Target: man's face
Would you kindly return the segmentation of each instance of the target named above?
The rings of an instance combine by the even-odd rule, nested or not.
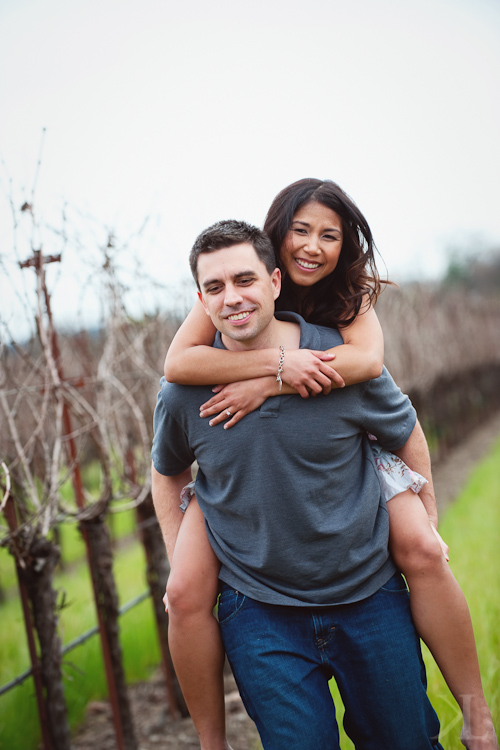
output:
[[[278,297],[281,286],[280,270],[276,269],[270,274],[250,243],[244,243],[208,253],[201,253],[198,259],[198,279],[200,288],[199,297],[206,311],[215,326],[223,336],[231,340],[229,348],[256,348],[265,336],[266,329],[274,317],[274,301]],[[232,341],[243,346],[231,346]]]

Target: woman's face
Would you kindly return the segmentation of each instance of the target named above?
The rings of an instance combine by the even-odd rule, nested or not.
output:
[[[299,286],[311,286],[327,276],[336,268],[342,247],[343,234],[342,227],[342,220],[336,212],[320,203],[314,201],[306,204],[300,208],[294,216],[291,228],[288,231],[281,249],[281,260],[291,280]]]

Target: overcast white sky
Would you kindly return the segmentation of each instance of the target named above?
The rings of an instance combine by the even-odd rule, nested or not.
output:
[[[355,200],[368,219],[390,275],[398,279],[436,276],[446,266],[448,246],[472,241],[500,245],[500,4],[499,0],[263,0],[175,0],[2,0],[0,11],[0,157],[0,251],[4,274],[0,287],[0,313],[13,320],[14,303],[7,291],[16,275],[13,261],[30,253],[21,237],[14,253],[8,195],[10,176],[15,205],[30,199],[43,127],[47,129],[34,204],[41,221],[60,227],[63,203],[79,211],[96,219],[91,228],[98,241],[104,241],[107,227],[124,240],[149,217],[148,231],[136,246],[144,268],[169,285],[188,275],[187,254],[197,233],[216,219],[243,218],[261,226],[272,197],[286,184],[305,176],[335,179]],[[56,315],[67,322],[75,305],[77,286],[64,274],[85,276],[86,240],[78,252],[68,247],[63,270],[51,269]],[[40,237],[46,253],[60,250],[51,234],[42,229]]]

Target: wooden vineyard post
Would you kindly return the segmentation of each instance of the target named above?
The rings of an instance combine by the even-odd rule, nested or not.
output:
[[[95,528],[91,535],[87,520],[81,524],[82,535],[85,543],[87,559],[91,573],[101,643],[118,750],[137,750],[137,743],[133,729],[132,717],[125,684],[118,633],[118,625],[113,625],[115,592],[112,571],[108,570],[102,577],[99,572],[101,562],[94,551],[96,546],[102,549],[104,544],[103,534],[96,531],[102,524],[102,519],[94,520]],[[47,317],[49,340],[46,355],[51,359],[53,384],[57,390],[62,388],[64,379],[56,331],[53,325],[50,303],[50,297],[46,286],[44,264],[50,262],[60,262],[61,256],[43,256],[42,250],[34,250],[32,257],[20,264],[21,268],[34,267],[37,278],[37,289],[40,306],[43,298]],[[74,440],[71,415],[67,400],[63,394],[63,415],[64,435],[76,504],[81,511],[85,510],[86,506],[76,444]],[[94,545],[92,537],[99,538]],[[39,333],[42,328],[39,320]],[[111,608],[107,613],[106,605]]]

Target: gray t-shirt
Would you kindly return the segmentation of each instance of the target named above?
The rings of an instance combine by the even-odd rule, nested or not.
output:
[[[221,564],[220,579],[245,594],[265,603],[299,606],[324,606],[354,602],[369,596],[382,587],[396,570],[388,554],[388,516],[367,434],[374,434],[385,449],[396,450],[404,445],[416,424],[416,414],[407,396],[401,393],[386,369],[379,378],[309,399],[294,395],[274,396],[228,431],[199,417],[199,406],[213,395],[209,387],[175,385],[162,380],[154,417],[153,463],[158,472],[169,477],[179,474],[197,460],[196,496],[206,519],[208,538]],[[323,350],[343,343],[339,331],[309,324],[294,313],[279,313],[277,317],[301,323],[300,348]],[[223,348],[219,336],[214,345]]]

